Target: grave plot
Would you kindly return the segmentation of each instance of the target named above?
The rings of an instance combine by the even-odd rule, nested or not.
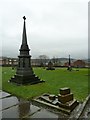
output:
[[[70,93],[70,89],[68,88],[61,88],[60,90],[60,94],[58,94],[58,96],[47,94],[46,93],[40,96],[33,100],[33,103],[39,104],[45,107],[48,106],[46,107],[50,108],[54,110],[61,111],[66,114],[70,115],[70,114],[75,108],[79,103],[76,99],[73,98],[73,93]]]

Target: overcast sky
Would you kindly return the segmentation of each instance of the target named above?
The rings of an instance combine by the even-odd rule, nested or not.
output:
[[[23,21],[22,17],[25,15],[26,17],[26,24],[27,38],[29,46],[31,50],[30,53],[32,56],[32,58],[36,58],[40,55],[46,55],[50,57],[50,58],[55,57],[66,57],[70,54],[72,58],[84,59],[88,57],[88,0],[0,0],[0,18],[1,22],[0,27],[0,41],[2,41],[2,50],[3,56],[12,57],[17,57],[19,54],[19,49],[22,41]],[[1,44],[0,47],[1,49]]]

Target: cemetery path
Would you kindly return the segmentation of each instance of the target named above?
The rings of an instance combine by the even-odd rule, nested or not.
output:
[[[1,105],[0,110],[0,118],[4,118],[2,119],[9,118],[20,118],[18,119],[25,118],[55,118],[55,120],[58,120],[59,117],[63,118],[61,117],[63,117],[60,113],[59,115],[55,113],[41,107],[39,107],[35,105],[31,104],[31,102],[29,101],[24,100],[16,97],[15,96],[11,96],[11,95],[3,91],[0,91],[0,107]]]

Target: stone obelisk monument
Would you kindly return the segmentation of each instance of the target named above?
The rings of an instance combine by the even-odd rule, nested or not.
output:
[[[68,66],[67,70],[71,71],[72,70],[71,66],[71,62],[70,55],[69,56]]]
[[[20,85],[27,84],[33,84],[43,82],[45,81],[41,81],[37,76],[36,77],[32,69],[31,64],[31,55],[29,55],[29,51],[30,51],[29,47],[27,43],[26,27],[25,22],[26,18],[24,15],[23,19],[24,19],[23,31],[22,38],[22,42],[19,52],[20,50],[20,55],[18,57],[18,64],[17,68],[16,73],[10,80],[10,82],[15,83]]]

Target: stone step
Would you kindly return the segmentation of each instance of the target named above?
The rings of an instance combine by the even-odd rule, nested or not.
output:
[[[80,103],[75,99],[72,101],[68,102],[65,104],[64,104],[60,102],[58,102],[59,107],[61,107],[65,109],[69,109],[71,111]]]
[[[70,101],[73,100],[73,93],[69,93],[71,94],[64,95],[58,94],[58,101],[62,103],[65,103]]]

